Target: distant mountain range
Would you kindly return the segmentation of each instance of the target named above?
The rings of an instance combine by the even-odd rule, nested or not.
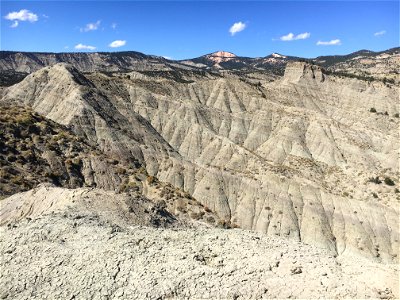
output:
[[[273,53],[267,56],[254,58],[238,56],[230,52],[219,51],[201,56],[196,58],[176,61],[167,59],[159,56],[149,55],[134,51],[122,52],[71,53],[20,52],[10,51],[0,51],[0,72],[4,73],[10,71],[24,73],[30,73],[38,70],[43,67],[53,65],[60,62],[69,63],[82,72],[104,71],[108,72],[135,71],[170,71],[178,69],[218,71],[222,70],[235,71],[268,71],[278,75],[283,75],[283,71],[288,61],[305,61],[322,66],[327,69],[335,70],[344,64],[348,67],[357,63],[357,69],[368,69],[370,65],[383,62],[389,68],[388,73],[398,71],[400,56],[400,46],[388,50],[377,52],[366,50],[362,50],[346,55],[321,56],[310,59]],[[369,62],[364,60],[375,60]]]

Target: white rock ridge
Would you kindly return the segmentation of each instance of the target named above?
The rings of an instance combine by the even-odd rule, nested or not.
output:
[[[81,75],[65,66],[46,68],[31,75],[21,82],[5,90],[2,100],[31,105],[34,109],[60,123],[72,125],[75,132],[98,144],[103,151],[117,154],[120,158],[134,157],[145,163],[149,173],[186,191],[223,218],[244,228],[264,232],[271,236],[279,235],[327,248],[335,254],[350,256],[354,253],[379,261],[398,262],[399,248],[399,224],[398,189],[399,135],[399,119],[392,117],[398,110],[398,89],[381,83],[339,78],[323,74],[320,68],[302,63],[289,64],[284,77],[271,83],[260,73],[256,84],[251,78],[228,75],[186,76],[183,81],[160,77],[129,78],[125,75],[112,76],[96,73]],[[370,177],[393,178],[395,186],[369,182]],[[76,75],[79,83],[69,79],[68,73]],[[369,112],[371,107],[375,107],[379,114]],[[71,93],[77,93],[76,97],[70,98]]]

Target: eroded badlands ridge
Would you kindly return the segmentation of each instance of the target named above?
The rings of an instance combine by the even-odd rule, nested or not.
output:
[[[101,150],[125,162],[134,158],[145,165],[149,174],[186,191],[225,220],[244,228],[287,237],[324,247],[339,255],[355,253],[381,261],[397,261],[399,248],[398,199],[395,186],[370,182],[370,178],[390,178],[398,187],[399,119],[395,117],[399,110],[397,101],[398,87],[377,82],[369,82],[326,75],[320,68],[303,63],[295,62],[288,65],[284,76],[280,79],[270,82],[270,77],[262,72],[240,76],[234,74],[142,72],[118,73],[108,75],[101,73],[82,74],[71,66],[60,64],[42,69],[28,76],[20,83],[5,89],[1,101],[32,106],[35,111],[61,124],[69,126],[77,134],[99,146]],[[373,107],[378,113],[370,112]]]

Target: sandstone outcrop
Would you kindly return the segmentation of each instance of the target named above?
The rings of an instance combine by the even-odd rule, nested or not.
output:
[[[318,83],[319,82],[324,82],[325,76],[322,71],[321,67],[313,65],[303,62],[289,62],[286,66],[285,70],[284,79],[285,82],[297,83],[301,83],[303,80],[306,84],[314,81]]]

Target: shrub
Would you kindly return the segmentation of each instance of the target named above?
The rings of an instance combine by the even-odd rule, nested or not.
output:
[[[33,120],[29,114],[24,114],[16,116],[14,121],[21,126],[26,126],[32,123]]]
[[[385,184],[389,185],[390,186],[394,186],[395,184],[393,180],[391,178],[387,177],[384,179]]]
[[[377,194],[373,192],[372,194],[374,198],[378,198],[378,195]]]
[[[147,179],[147,181],[150,185],[156,182],[156,178],[153,176],[148,176]]]
[[[183,206],[180,205],[176,207],[177,210],[183,213],[186,213],[187,211],[184,206]]]
[[[232,228],[231,226],[231,222],[229,221],[220,219],[217,224],[218,227],[221,228],[228,229]]]
[[[22,184],[23,180],[23,177],[21,176],[15,176],[17,177],[13,177],[10,181],[14,184],[15,184],[19,185]]]
[[[207,220],[207,222],[212,224],[216,222],[215,221],[214,217],[210,216],[208,216],[206,220]]]
[[[117,174],[126,174],[126,169],[122,167],[118,167],[116,171]]]
[[[206,206],[204,206],[204,210],[207,212],[211,212],[211,209]]]
[[[141,166],[138,170],[139,173],[147,175],[147,171],[145,167],[143,166]]]
[[[109,162],[114,165],[118,165],[119,163],[119,161],[115,159],[113,159]]]
[[[7,161],[11,162],[15,162],[17,159],[15,156],[11,155],[7,157]]]
[[[377,112],[375,108],[371,108],[370,111],[370,112],[375,113]]]
[[[373,178],[375,177],[372,177],[367,181],[370,182],[377,184],[381,184],[383,182],[379,179],[378,175],[377,177]]]
[[[202,215],[199,213],[192,212],[190,215],[192,219],[198,220],[202,218]]]
[[[393,116],[396,118],[399,118],[400,117],[399,113],[395,113]]]
[[[61,175],[55,172],[47,172],[43,175],[51,180],[54,185],[59,186],[61,185],[60,180],[60,178],[59,178]]]

